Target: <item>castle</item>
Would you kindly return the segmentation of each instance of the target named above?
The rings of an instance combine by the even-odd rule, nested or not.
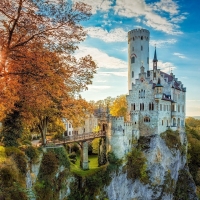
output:
[[[135,29],[128,32],[128,85],[129,93],[127,96],[127,102],[129,118],[129,122],[124,122],[124,117],[114,117],[110,116],[108,121],[107,138],[108,150],[112,150],[118,158],[122,158],[127,153],[131,150],[133,138],[138,138],[141,136],[145,136],[162,133],[168,129],[177,130],[184,130],[185,118],[185,104],[186,90],[181,81],[178,80],[173,73],[167,74],[159,69],[156,48],[155,49],[153,61],[153,69],[149,71],[149,46],[150,34],[148,30],[144,29]]]

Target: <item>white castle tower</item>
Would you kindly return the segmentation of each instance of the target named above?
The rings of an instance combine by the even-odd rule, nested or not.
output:
[[[139,78],[140,68],[143,64],[143,66],[146,73],[148,69],[149,71],[149,45],[150,33],[148,30],[144,29],[135,29],[128,32],[128,89],[131,90],[132,88],[132,83],[135,83],[135,79],[138,78]]]

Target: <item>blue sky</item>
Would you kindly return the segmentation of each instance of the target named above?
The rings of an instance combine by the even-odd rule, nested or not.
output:
[[[169,72],[171,68],[175,75],[184,85],[187,89],[186,112],[186,116],[200,116],[200,30],[200,6],[199,1],[195,0],[192,1],[184,0],[111,0],[84,0],[84,2],[92,6],[92,16],[89,21],[82,23],[88,32],[88,36],[84,42],[80,44],[79,49],[76,53],[78,57],[90,54],[98,66],[98,70],[93,80],[93,84],[89,86],[88,91],[82,93],[83,98],[87,100],[98,100],[103,99],[109,96],[114,97],[123,94],[128,94],[127,71],[128,67],[127,58],[127,32],[136,28],[144,28],[150,30],[150,69],[152,69],[152,65],[151,61],[153,57],[155,43],[157,47],[158,66],[162,71]]]

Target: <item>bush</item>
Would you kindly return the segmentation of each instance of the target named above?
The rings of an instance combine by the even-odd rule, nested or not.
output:
[[[141,179],[139,180],[145,183],[148,181],[147,167],[146,163],[147,159],[145,157],[143,153],[140,149],[134,148],[133,148],[131,152],[127,155],[127,163],[125,167],[125,168],[127,172],[127,177],[128,179],[132,179],[134,182],[137,179]]]
[[[61,166],[62,165],[67,168],[69,169],[70,168],[70,164],[65,148],[61,147],[59,148],[48,148],[47,151],[49,152],[53,152],[55,154],[59,161],[59,165]]]
[[[13,168],[8,167],[4,167],[0,169],[0,199],[4,199],[9,200],[9,199],[16,200],[20,199],[21,200],[27,200],[27,197],[25,188],[23,188],[20,182],[17,177],[17,172],[12,169]]]
[[[24,152],[23,152],[17,148],[15,147],[7,147],[5,153],[6,151],[6,155],[9,156],[11,156],[14,160],[20,172],[24,175],[26,174],[26,160]]]
[[[40,168],[40,175],[45,176],[54,174],[58,168],[59,164],[59,162],[58,158],[55,153],[48,151],[50,152],[45,153],[43,156],[43,157]]]
[[[38,148],[36,148],[32,146],[28,146],[25,150],[25,154],[28,156],[31,161],[31,162],[35,162],[38,158],[39,157],[39,153],[37,149]]]
[[[179,132],[177,131],[168,130],[164,132],[160,135],[163,140],[165,140],[165,142],[168,147],[168,148],[173,149],[171,148],[179,149],[181,146],[180,138],[179,136]]]

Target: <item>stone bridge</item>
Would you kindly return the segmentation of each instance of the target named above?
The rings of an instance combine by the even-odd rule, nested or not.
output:
[[[100,132],[92,133],[94,132],[88,133],[86,133],[78,135],[67,136],[61,141],[55,141],[54,144],[57,145],[68,144],[76,142],[81,146],[81,165],[82,169],[86,170],[89,169],[88,156],[88,141],[97,138],[106,137],[106,131],[98,131]]]

